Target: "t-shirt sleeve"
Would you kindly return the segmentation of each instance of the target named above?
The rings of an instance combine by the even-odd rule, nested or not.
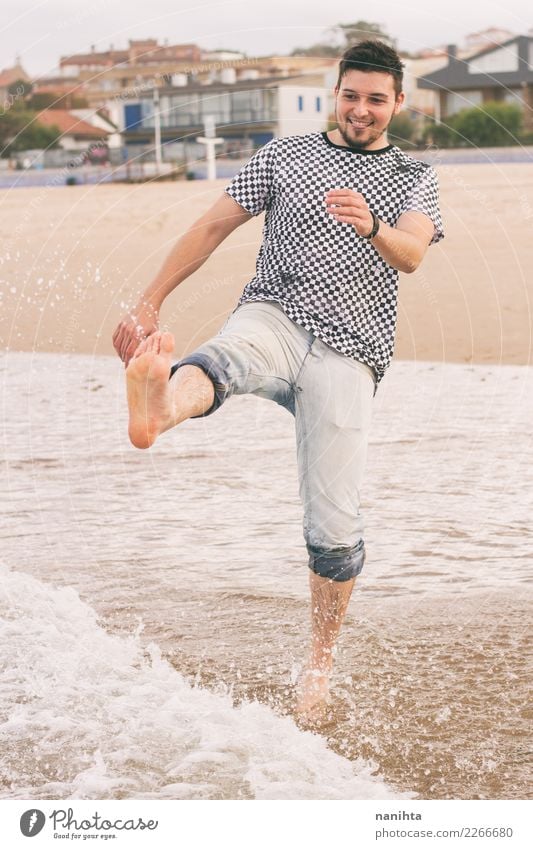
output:
[[[444,236],[443,224],[439,204],[439,197],[438,178],[436,172],[432,167],[429,167],[422,172],[421,177],[409,193],[402,208],[401,213],[409,211],[418,211],[423,213],[429,217],[434,225],[434,233],[429,245],[439,242]]]
[[[273,139],[255,153],[252,157],[241,169],[225,189],[225,192],[250,214],[256,216],[266,209],[269,205],[271,200],[274,181],[276,144],[277,139]]]

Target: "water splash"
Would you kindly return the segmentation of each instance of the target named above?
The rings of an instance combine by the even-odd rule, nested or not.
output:
[[[55,588],[25,574],[1,568],[0,637],[3,647],[1,679],[3,694],[0,733],[10,744],[2,746],[3,797],[11,798],[214,798],[297,799],[406,798],[412,794],[396,794],[372,773],[373,765],[362,761],[353,763],[329,750],[321,737],[299,730],[290,718],[279,717],[262,704],[248,702],[235,707],[230,697],[190,685],[162,656],[156,643],[142,647],[139,631],[126,637],[111,635],[99,625],[96,614],[71,587]]]

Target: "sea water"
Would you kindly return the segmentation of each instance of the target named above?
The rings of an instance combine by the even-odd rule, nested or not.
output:
[[[274,404],[251,397],[232,398],[215,416],[188,422],[162,437],[150,451],[136,451],[127,440],[123,366],[113,358],[54,354],[6,353],[1,358],[3,486],[0,612],[1,665],[0,730],[1,795],[5,798],[494,798],[524,798],[527,794],[528,663],[526,636],[530,606],[532,496],[526,475],[530,466],[533,371],[527,367],[394,363],[377,393],[362,502],[368,558],[357,584],[338,646],[329,718],[318,734],[298,728],[292,718],[294,684],[305,656],[309,632],[308,571],[302,534],[292,416]]]

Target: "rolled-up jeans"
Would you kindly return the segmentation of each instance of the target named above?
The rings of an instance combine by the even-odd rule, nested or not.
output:
[[[315,574],[337,581],[347,581],[359,574],[364,563],[363,519],[360,508],[360,492],[365,466],[375,384],[373,371],[368,365],[343,355],[288,318],[279,304],[272,301],[248,301],[236,308],[217,335],[203,344],[172,367],[171,376],[183,365],[194,365],[201,368],[213,382],[215,393],[214,403],[202,416],[213,414],[231,395],[250,394],[275,401],[292,413],[295,419],[299,488],[304,510],[303,530],[309,557],[309,567]]]

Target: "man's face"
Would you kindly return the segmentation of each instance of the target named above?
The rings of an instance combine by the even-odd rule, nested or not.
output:
[[[393,117],[399,112],[404,99],[404,94],[396,95],[394,88],[394,79],[391,74],[380,72],[365,72],[353,69],[346,72],[341,80],[340,87],[335,89],[336,99],[336,117],[339,133],[347,146],[365,149],[378,149],[386,144],[386,131]]]

